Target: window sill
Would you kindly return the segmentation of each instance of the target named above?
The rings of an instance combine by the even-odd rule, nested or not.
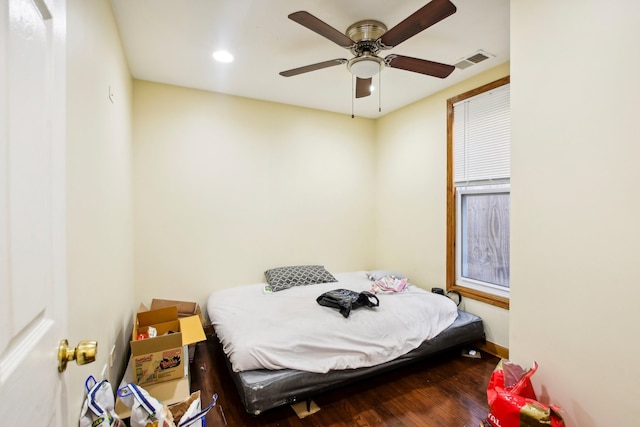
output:
[[[499,307],[504,309],[509,310],[509,299],[507,298],[501,297],[487,293],[475,290],[465,287],[454,285],[446,289],[449,291],[453,290],[459,292],[462,296],[470,299],[477,300],[481,302]]]

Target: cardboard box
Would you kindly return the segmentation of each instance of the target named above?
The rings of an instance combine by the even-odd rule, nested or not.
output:
[[[161,308],[170,307],[174,306],[178,308],[178,317],[198,316],[204,328],[206,322],[202,313],[200,306],[197,302],[187,301],[179,301],[175,300],[155,298],[151,300],[151,310],[157,310]],[[196,350],[196,344],[189,344],[189,363],[194,361]],[[140,304],[141,311],[145,311],[148,310],[144,304]]]
[[[178,308],[178,316],[179,318],[197,315],[200,319],[200,320],[204,328],[206,322],[198,303],[194,302],[162,299],[157,299],[153,298],[149,309],[154,310],[174,306]],[[193,363],[196,347],[194,343],[189,346],[189,361]],[[146,311],[148,310],[145,305],[141,304],[141,311]]]
[[[160,299],[152,299],[150,310],[155,310],[168,307],[175,306],[178,310],[178,314],[179,318],[192,316],[197,315],[200,319],[203,326],[205,325],[205,320],[198,303],[194,302],[172,300]]]
[[[188,357],[184,358],[183,347],[206,339],[200,318],[196,315],[187,317],[179,318],[176,305],[160,309],[138,312],[134,324],[131,343],[133,382],[139,385],[145,385],[182,378],[188,370]],[[138,339],[141,335],[147,335],[150,327],[155,327],[158,336],[152,338]]]
[[[190,378],[188,368],[185,375],[181,378],[142,386],[151,396],[168,405],[171,405],[182,401],[186,399],[190,396]],[[121,419],[129,418],[131,413],[131,409],[125,405],[116,393],[115,411]],[[118,388],[123,387],[133,381],[133,358],[130,358],[129,362],[122,380]]]

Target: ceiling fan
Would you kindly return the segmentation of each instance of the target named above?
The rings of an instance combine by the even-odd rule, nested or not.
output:
[[[448,0],[433,0],[390,29],[381,22],[374,20],[359,21],[348,27],[345,35],[306,11],[300,11],[290,14],[288,18],[326,38],[344,48],[349,49],[354,56],[350,59],[339,58],[280,72],[282,76],[289,77],[346,63],[348,69],[356,78],[356,99],[371,95],[372,77],[379,73],[384,66],[410,71],[440,78],[445,78],[454,71],[454,66],[422,59],[393,54],[382,58],[377,55],[382,50],[388,50],[456,12],[456,6]]]

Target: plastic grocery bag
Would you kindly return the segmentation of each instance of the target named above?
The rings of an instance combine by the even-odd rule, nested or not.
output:
[[[560,414],[560,408],[554,405],[549,405],[538,402],[531,380],[532,375],[538,370],[538,365],[534,362],[533,367],[528,370],[507,360],[501,360],[493,372],[487,388],[487,396],[490,410],[487,420],[493,427],[519,427],[523,426],[532,427],[538,426],[565,427],[564,422]]]
[[[85,382],[85,386],[87,393],[81,412],[79,423],[79,427],[124,427],[125,425],[114,411],[115,401],[113,390],[111,385],[108,381],[104,380],[97,382],[93,376],[89,376]]]
[[[172,415],[167,406],[162,403],[150,395],[147,391],[133,383],[127,385],[122,387],[118,390],[118,394],[123,403],[127,406],[131,408],[130,427],[176,427]]]
[[[144,389],[134,383],[130,383],[118,389],[118,394],[125,405],[131,407],[130,427],[197,427],[204,426],[203,418],[216,404],[218,395],[214,394],[211,402],[206,408],[201,409],[200,391],[193,392],[190,397],[181,402],[168,406],[165,405],[153,397]]]

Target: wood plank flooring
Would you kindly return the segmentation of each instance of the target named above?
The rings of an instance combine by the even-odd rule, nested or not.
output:
[[[484,352],[481,359],[463,358],[458,351],[452,352],[383,374],[317,396],[313,399],[321,410],[300,420],[290,406],[275,408],[257,416],[247,414],[240,400],[223,358],[221,347],[215,335],[208,335],[208,340],[197,345],[195,357],[191,366],[191,380],[192,390],[201,390],[203,406],[209,403],[214,392],[219,394],[218,403],[223,411],[213,410],[207,416],[207,427],[230,426],[277,426],[288,427],[309,426],[320,427],[375,426],[478,427],[487,414],[486,389],[489,378],[499,359]]]

